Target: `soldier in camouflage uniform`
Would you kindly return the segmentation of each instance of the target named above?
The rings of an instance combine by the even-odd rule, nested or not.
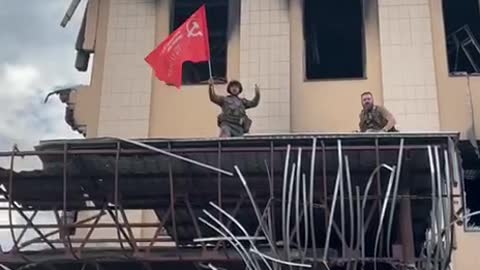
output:
[[[360,120],[359,126],[361,132],[392,132],[396,131],[395,127],[396,121],[394,117],[385,107],[378,105],[374,105],[374,101],[373,96],[371,92],[364,92],[361,96],[362,106],[363,108],[359,116]]]
[[[260,100],[259,86],[255,85],[255,97],[251,100],[239,97],[239,95],[243,90],[241,83],[239,81],[233,80],[228,83],[227,88],[228,96],[220,96],[215,94],[213,80],[209,80],[209,96],[211,101],[222,108],[222,112],[217,119],[217,124],[220,128],[220,137],[234,137],[241,136],[248,133],[252,122],[246,113],[246,109],[253,108],[257,106]]]

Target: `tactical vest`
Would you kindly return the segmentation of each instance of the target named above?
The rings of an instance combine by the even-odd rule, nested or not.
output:
[[[362,111],[361,116],[361,118],[362,128],[366,130],[371,129],[375,130],[379,130],[386,126],[388,122],[388,121],[382,114],[378,109],[378,106],[374,106],[371,111]]]

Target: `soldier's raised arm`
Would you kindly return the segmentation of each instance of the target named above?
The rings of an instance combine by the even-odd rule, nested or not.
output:
[[[259,87],[256,83],[255,86],[255,95],[253,99],[251,100],[249,100],[245,99],[245,106],[248,110],[248,108],[252,108],[258,106],[260,99],[260,92]]]
[[[214,83],[212,78],[210,78],[209,81],[209,97],[211,101],[212,102],[220,106],[223,104],[223,96],[220,96],[215,93],[214,87]]]

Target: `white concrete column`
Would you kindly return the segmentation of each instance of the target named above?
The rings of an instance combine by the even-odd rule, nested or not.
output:
[[[429,0],[411,0],[407,1],[389,0],[378,0],[379,6],[379,16],[383,81],[383,96],[386,107],[395,114],[401,131],[439,131],[439,114],[437,94],[437,87],[433,54],[431,15],[429,4]]]
[[[244,86],[247,99],[253,97],[254,84],[258,83],[261,88],[262,99],[259,107],[250,111],[249,116],[253,119],[252,133],[290,132],[290,32],[288,5],[288,0],[241,0],[240,50],[240,79]]]
[[[110,4],[105,62],[101,97],[98,136],[144,137],[148,137],[152,72],[150,68],[144,61],[144,57],[154,48],[155,26],[155,0],[139,0],[135,1],[123,0],[110,0]]]

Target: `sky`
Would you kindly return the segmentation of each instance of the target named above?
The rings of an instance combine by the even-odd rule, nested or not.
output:
[[[75,43],[85,6],[85,0],[78,8],[74,16],[66,28],[61,28],[60,23],[71,1],[67,0],[0,0],[0,151],[8,151],[12,149],[13,144],[17,144],[20,150],[30,150],[42,140],[64,138],[77,138],[81,136],[72,130],[64,121],[65,105],[60,102],[57,96],[52,96],[45,105],[43,101],[47,93],[60,86],[83,84],[89,84],[89,73],[78,72],[74,67],[75,53]],[[15,170],[29,170],[41,168],[41,164],[37,158],[15,158]],[[0,230],[0,245],[3,250],[11,248],[11,240],[9,232]],[[47,213],[41,213],[36,217],[36,222],[45,223],[54,219]],[[0,211],[0,224],[8,224],[8,216],[5,211]],[[5,167],[9,165],[9,158],[0,158],[0,167]],[[37,236],[34,232],[28,231],[25,239]],[[24,222],[18,216],[14,215],[14,222]]]
[[[11,150],[13,143],[17,144],[20,150],[29,150],[41,140],[62,138],[81,137],[64,122],[65,105],[60,102],[57,96],[52,96],[47,103],[42,104],[46,94],[56,87],[61,86],[79,84],[89,84],[89,73],[79,72],[74,68],[75,54],[75,42],[80,25],[86,1],[82,1],[74,16],[66,28],[61,28],[60,23],[71,1],[67,0],[0,0],[0,131],[0,151]],[[19,159],[15,159],[16,169],[30,169],[39,168],[40,164],[37,159]],[[0,158],[0,166],[4,167],[10,161],[5,158]]]

